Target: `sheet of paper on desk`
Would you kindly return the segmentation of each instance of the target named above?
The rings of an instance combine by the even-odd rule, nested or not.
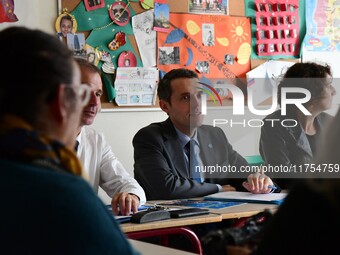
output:
[[[277,193],[259,194],[255,194],[248,192],[229,191],[231,192],[223,192],[217,193],[210,195],[204,197],[204,200],[213,201],[227,201],[238,202],[257,203],[264,203],[277,204],[281,204],[284,200],[287,194],[288,193]]]
[[[233,206],[244,204],[244,202],[236,202],[216,201],[197,200],[191,199],[193,200],[188,199],[184,199],[182,200],[173,200],[160,203],[157,205],[166,206],[183,206],[201,208],[220,209]]]

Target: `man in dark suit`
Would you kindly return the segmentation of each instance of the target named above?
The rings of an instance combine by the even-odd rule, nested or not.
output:
[[[234,150],[228,141],[224,133],[220,128],[203,125],[203,116],[201,112],[201,98],[202,90],[198,89],[199,85],[197,73],[186,69],[174,69],[165,75],[158,85],[158,94],[161,109],[168,114],[169,118],[165,122],[154,123],[138,131],[133,140],[134,152],[134,172],[135,178],[146,192],[147,200],[188,198],[203,196],[221,191],[240,190],[244,188],[253,193],[267,193],[272,190],[267,186],[273,185],[272,179],[263,174],[259,173],[243,176],[238,173],[237,179],[229,173],[223,172],[211,174],[204,171],[204,166],[216,166],[227,168],[233,165],[237,169],[247,164],[246,160]],[[198,177],[191,171],[189,161],[192,162],[195,157],[202,167]],[[190,156],[186,154],[186,144],[193,140],[193,146],[190,152]],[[194,153],[199,156],[194,157]]]

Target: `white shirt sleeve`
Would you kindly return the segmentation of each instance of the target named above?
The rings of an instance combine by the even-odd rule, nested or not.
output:
[[[85,126],[82,129],[77,139],[79,143],[77,154],[80,159],[81,160],[88,175],[90,184],[97,193],[99,186],[112,198],[115,193],[120,192],[125,192],[134,194],[139,197],[141,205],[145,203],[146,199],[144,191],[135,179],[126,171],[124,167],[114,154],[110,145],[107,143],[103,134],[89,127]]]

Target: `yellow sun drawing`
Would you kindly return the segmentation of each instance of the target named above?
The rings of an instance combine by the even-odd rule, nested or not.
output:
[[[231,37],[235,39],[235,43],[237,43],[239,39],[240,44],[241,43],[247,39],[245,38],[249,36],[248,34],[244,32],[244,26],[246,23],[244,20],[242,24],[241,20],[240,23],[237,19],[236,21],[236,25],[234,24],[232,24],[232,27],[235,29],[230,31],[235,34],[231,35],[233,36]]]

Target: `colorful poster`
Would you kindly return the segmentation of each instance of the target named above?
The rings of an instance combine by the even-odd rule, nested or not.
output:
[[[306,23],[307,27],[306,36],[304,42],[305,49],[309,51],[340,51],[340,1],[328,0],[310,0],[306,2]]]
[[[245,15],[251,19],[251,28],[253,36],[252,39],[252,52],[251,59],[280,59],[301,58],[301,45],[298,45],[300,52],[295,56],[285,54],[265,55],[261,55],[261,56],[256,53],[260,50],[265,48],[261,46],[257,47],[257,43],[256,32],[258,31],[257,22],[262,25],[261,21],[265,22],[265,21],[273,24],[274,20],[272,19],[261,19],[261,17],[257,18],[256,14],[261,16],[262,12],[258,12],[257,10],[264,10],[263,12],[264,14],[267,7],[268,11],[271,7],[271,10],[277,10],[275,3],[284,1],[280,0],[274,1],[270,1],[264,0],[259,2],[263,3],[267,2],[268,4],[272,3],[274,6],[264,6],[256,5],[254,0],[244,0],[245,11]],[[298,0],[297,2],[295,1],[287,1],[290,3],[296,3],[298,6],[297,11],[298,9],[299,28],[298,26],[299,35],[298,42],[302,43],[305,36],[305,32],[306,28],[305,22],[300,22],[305,20],[305,4],[306,0]],[[265,33],[259,31],[258,36],[267,36],[272,37],[274,34],[270,32]],[[280,12],[277,13],[273,12],[273,15],[280,16],[281,9],[280,7]],[[286,23],[294,20],[285,19],[284,22]],[[270,46],[266,48],[272,51],[273,47]],[[279,32],[276,32],[275,36],[279,36]],[[272,13],[270,12],[265,15],[272,15]],[[269,31],[273,29],[269,25]],[[282,30],[280,34],[284,36],[288,34],[282,34]],[[277,49],[281,49],[278,46]],[[295,11],[294,16],[296,17]],[[278,26],[273,26],[273,28]],[[290,49],[286,47],[285,49]],[[278,21],[277,18],[275,21]],[[293,33],[294,36],[294,30]]]
[[[137,106],[154,105],[156,98],[156,88],[159,81],[159,74],[157,68],[126,67],[118,67],[116,77],[114,85],[116,90],[116,96],[115,100],[118,106]]]
[[[245,77],[246,72],[250,71],[251,38],[250,25],[250,20],[246,17],[237,17],[214,15],[200,15],[190,14],[170,13],[170,33],[158,33],[158,54],[157,65],[161,71],[167,72],[174,68],[184,67],[196,71],[200,77],[204,77],[210,80],[215,78],[233,80],[238,77]]]

